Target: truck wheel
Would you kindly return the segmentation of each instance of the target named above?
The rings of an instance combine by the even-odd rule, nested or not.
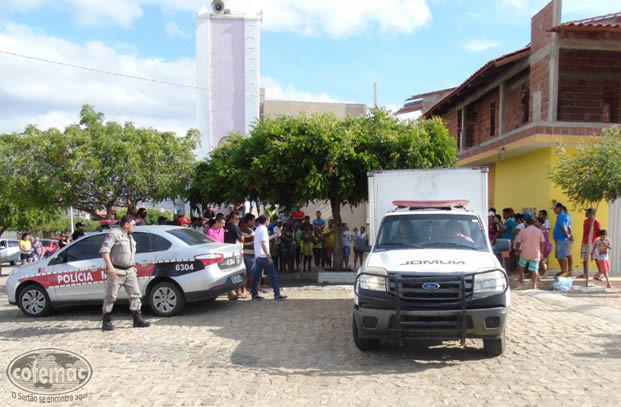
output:
[[[376,349],[380,344],[380,340],[376,339],[366,339],[360,338],[356,322],[355,316],[353,316],[352,321],[352,325],[354,342],[357,348],[362,351],[368,351]]]
[[[483,339],[485,353],[486,352],[491,355],[495,356],[499,356],[504,352],[505,348],[505,335],[504,330],[500,337],[488,339]]]
[[[150,290],[149,299],[149,303],[153,312],[159,316],[167,317],[176,315],[182,312],[185,306],[185,298],[178,286],[170,282],[165,281],[158,283]]]

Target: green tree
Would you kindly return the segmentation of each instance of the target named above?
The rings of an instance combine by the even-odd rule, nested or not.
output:
[[[201,196],[227,197],[226,201],[231,202],[233,197],[220,189],[222,185],[242,184],[234,188],[234,199],[241,200],[243,191],[246,196],[257,196],[263,201],[289,206],[297,202],[307,202],[315,200],[326,200],[330,202],[335,223],[336,236],[342,235],[340,210],[345,205],[356,205],[368,199],[367,182],[367,171],[382,169],[450,167],[456,164],[456,145],[440,119],[424,120],[413,123],[401,122],[383,110],[373,110],[368,116],[339,119],[330,114],[295,117],[284,116],[259,122],[252,131],[250,137],[236,140],[228,146],[216,149],[202,167],[204,171],[198,174],[203,179],[194,185]],[[342,238],[335,240],[335,264],[339,265],[342,259]],[[227,170],[227,165],[235,168]]]
[[[112,218],[113,207],[127,207],[130,213],[135,213],[137,202],[149,200],[161,200],[183,195],[188,186],[195,167],[194,150],[200,137],[197,130],[189,130],[186,136],[180,138],[171,132],[162,132],[149,128],[137,128],[130,122],[121,125],[112,121],[104,122],[104,114],[95,111],[90,105],[84,105],[80,113],[80,124],[68,126],[63,133],[55,129],[40,130],[33,126],[28,126],[22,134],[4,135],[6,147],[0,157],[10,165],[8,175],[14,179],[23,196],[39,207],[51,205],[61,208],[74,207],[90,214],[96,219],[100,217],[99,211],[105,211],[107,218]]]
[[[11,170],[11,163],[5,159],[0,159],[1,188],[0,189],[0,237],[2,237],[3,233],[10,229],[21,231],[36,231],[38,225],[49,221],[58,215],[58,208],[43,207],[39,207],[25,197],[20,188],[20,185],[27,184],[28,178],[19,179],[7,175]],[[13,141],[13,137],[6,135],[0,135],[0,157],[5,155],[8,149],[8,145]]]
[[[580,208],[585,209],[591,207],[597,211],[600,203],[613,201],[621,197],[621,131],[617,126],[602,130],[602,136],[594,137],[578,146],[573,154],[569,153],[564,145],[560,144],[556,150],[558,161],[552,170],[550,177],[554,183],[558,185],[567,196],[570,201]],[[591,250],[591,243],[593,239],[593,222],[589,234],[589,253]]]
[[[573,154],[569,154],[565,146],[561,144],[557,147],[556,152],[559,162],[552,168],[551,178],[575,205],[581,208],[596,207],[603,201],[613,201],[621,196],[621,130],[616,126],[603,130],[601,137],[596,136],[578,146]]]

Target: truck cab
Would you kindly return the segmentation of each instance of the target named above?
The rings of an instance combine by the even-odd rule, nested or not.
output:
[[[503,354],[505,346],[505,323],[510,302],[509,284],[506,273],[493,252],[487,236],[487,224],[478,212],[467,210],[464,205],[467,201],[428,201],[424,202],[394,201],[397,209],[384,215],[369,254],[357,273],[354,289],[353,335],[356,346],[366,351],[377,347],[383,339],[395,339],[401,344],[412,339],[439,342],[446,340],[460,340],[463,344],[468,337],[482,339],[486,352],[495,355]]]

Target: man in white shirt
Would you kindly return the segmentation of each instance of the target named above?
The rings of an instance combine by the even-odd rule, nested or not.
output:
[[[269,248],[269,233],[266,224],[268,219],[264,216],[259,216],[256,220],[257,227],[255,231],[254,242],[254,249],[256,260],[255,272],[252,283],[252,300],[261,300],[265,298],[258,295],[258,285],[264,269],[269,276],[270,276],[274,292],[274,299],[278,301],[286,300],[287,296],[280,295],[280,290],[278,276],[275,270]]]

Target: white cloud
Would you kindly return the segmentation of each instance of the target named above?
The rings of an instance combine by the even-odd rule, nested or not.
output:
[[[300,101],[323,102],[342,102],[331,97],[326,93],[314,94],[310,92],[298,90],[295,86],[290,84],[283,87],[277,80],[269,77],[261,77],[261,87],[265,89],[265,95],[266,99],[277,100],[293,100]]]
[[[0,54],[0,77],[12,79],[0,81],[0,109],[3,113],[0,122],[0,132],[21,131],[27,124],[37,124],[40,128],[57,127],[62,128],[79,120],[79,111],[82,104],[90,104],[105,114],[108,119],[120,121],[133,120],[137,125],[173,131],[182,136],[189,128],[195,127],[195,110],[196,90],[124,78]],[[183,78],[191,78],[190,85],[195,82],[195,63],[193,59],[183,58],[169,62],[154,58],[142,59],[130,54],[122,54],[116,49],[99,42],[90,42],[82,45],[33,31],[27,27],[5,22],[0,25],[0,42],[3,50],[105,70],[177,83]]]
[[[619,0],[599,0],[595,1],[575,0],[563,0],[562,5],[562,21],[567,21],[571,20],[588,18],[620,11]],[[531,16],[535,14],[550,2],[547,0],[502,0],[499,4],[500,9],[510,10],[512,9],[517,11],[522,15],[527,15]]]
[[[380,30],[407,33],[411,33],[418,28],[429,24],[431,20],[431,12],[426,0],[335,0],[229,0],[224,3],[234,12],[248,11],[251,15],[263,10],[263,28],[272,31],[288,31],[314,35],[322,32],[338,38],[360,32],[373,25],[378,26]],[[70,7],[76,21],[82,24],[104,25],[113,24],[128,26],[143,15],[143,7],[147,5],[156,5],[165,10],[180,10],[195,13],[210,1],[206,0],[86,0],[27,0],[31,7],[44,4],[56,7]],[[19,4],[19,0],[9,0],[16,8]]]
[[[39,7],[47,0],[3,0],[0,4],[0,10],[4,9],[15,10],[25,10]]]
[[[167,22],[165,29],[168,36],[168,37],[172,39],[177,38],[188,40],[194,36],[190,33],[185,31],[178,27],[178,25],[174,22],[169,22],[168,24]]]
[[[504,6],[516,8],[521,9],[526,9],[528,6],[529,0],[502,0],[501,3]]]
[[[121,122],[132,121],[138,126],[155,128],[162,131],[173,131],[178,135],[183,135],[191,128],[196,128],[196,89],[135,80],[12,56],[0,53],[0,77],[11,79],[0,81],[0,133],[22,131],[28,124],[34,124],[43,129],[54,127],[61,129],[79,121],[79,111],[83,104],[93,105],[97,111],[103,112],[108,120]],[[174,83],[195,84],[196,68],[195,59],[183,58],[172,61],[166,61],[156,58],[138,58],[135,53],[128,53],[100,42],[90,42],[83,45],[47,35],[24,26],[8,22],[0,22],[0,43],[4,51],[30,55],[55,61]],[[301,90],[290,84],[283,86],[275,79],[267,77],[260,79],[269,99],[284,99],[331,102],[337,101],[325,93],[315,94]]]
[[[463,45],[465,50],[471,52],[480,52],[485,51],[489,49],[494,48],[500,45],[500,42],[496,41],[486,40],[472,40]]]
[[[127,27],[131,25],[135,19],[142,17],[143,13],[142,7],[136,1],[122,0],[64,0],[74,12],[73,16],[77,23],[83,25],[106,25],[112,23]]]
[[[316,34],[324,32],[334,37],[342,37],[363,31],[371,25],[376,25],[383,31],[390,31],[410,33],[416,29],[431,23],[431,12],[426,0],[386,0],[382,1],[368,0],[317,0],[313,1],[303,0],[257,0],[250,2],[250,9],[260,9],[264,11],[263,24],[266,30],[281,31],[293,31],[308,34]]]

